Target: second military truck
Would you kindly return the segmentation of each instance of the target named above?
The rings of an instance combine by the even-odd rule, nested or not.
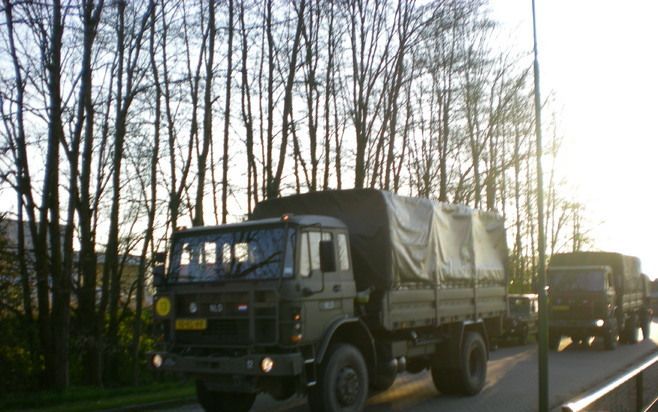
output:
[[[155,317],[164,324],[164,340],[159,351],[153,352],[150,359],[153,368],[181,373],[196,379],[198,400],[206,411],[248,411],[258,393],[269,393],[276,399],[285,399],[295,394],[307,394],[312,411],[361,411],[370,391],[387,389],[401,370],[416,373],[429,368],[436,388],[442,393],[472,395],[478,393],[485,383],[490,340],[498,336],[506,309],[506,278],[504,269],[507,253],[503,220],[496,215],[422,199],[397,196],[388,192],[369,189],[319,192],[269,200],[258,205],[250,219],[243,223],[187,229],[174,233],[166,276],[161,266],[156,272]]]
[[[647,292],[647,277],[641,273],[641,264],[638,258],[617,253],[601,252],[576,252],[552,255],[548,268],[549,298],[549,348],[557,350],[562,335],[570,336],[575,343],[581,343],[593,336],[601,337],[607,350],[615,349],[618,341],[633,343],[638,341],[638,328],[642,329],[644,338],[648,337],[651,318]]]

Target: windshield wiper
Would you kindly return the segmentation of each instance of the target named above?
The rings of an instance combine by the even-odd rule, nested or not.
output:
[[[261,268],[276,262],[276,258],[282,253],[280,252],[275,252],[265,259],[258,263],[250,266],[244,270],[240,271],[236,273],[228,274],[232,277],[236,278],[240,278],[244,277],[257,270]]]

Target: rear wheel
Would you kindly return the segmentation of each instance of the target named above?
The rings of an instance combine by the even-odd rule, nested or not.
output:
[[[638,319],[636,315],[631,315],[631,316],[626,323],[624,331],[624,341],[628,343],[634,344],[638,342]]]
[[[202,381],[196,381],[196,387],[197,397],[198,401],[206,412],[248,412],[255,400],[256,394],[215,391],[209,390]]]
[[[559,347],[561,339],[561,335],[560,335],[553,333],[549,333],[548,340],[548,346],[550,350],[557,351]]]
[[[480,392],[485,383],[488,357],[485,343],[480,333],[474,332],[466,332],[464,336],[458,366],[454,369],[446,369],[432,368],[432,376],[436,389],[445,394],[451,394],[474,395]]]
[[[441,393],[447,395],[451,395],[459,393],[457,382],[455,377],[456,375],[455,371],[451,369],[431,367],[431,371],[432,379],[436,389]]]
[[[365,361],[360,351],[350,344],[338,344],[331,349],[322,365],[318,382],[309,393],[309,403],[312,411],[329,412],[357,412],[362,410],[366,402],[368,391],[368,375]]]
[[[647,319],[642,321],[641,327],[643,336],[643,340],[645,340],[649,339],[650,334],[650,330],[651,320]]]

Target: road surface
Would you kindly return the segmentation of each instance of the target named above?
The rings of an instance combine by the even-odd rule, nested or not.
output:
[[[460,397],[440,395],[434,387],[429,372],[399,375],[393,388],[369,398],[365,412],[383,412],[406,411],[412,412],[447,411],[481,412],[526,411],[536,411],[538,407],[538,366],[536,345],[530,344],[523,346],[503,347],[491,353],[486,384],[481,393],[473,397]],[[549,394],[551,410],[558,411],[561,404],[594,387],[652,353],[658,351],[658,324],[654,318],[650,339],[633,345],[621,344],[613,351],[604,351],[602,343],[594,339],[587,345],[573,345],[568,338],[563,338],[558,352],[549,352]],[[251,411],[258,412],[309,412],[305,398],[296,397],[284,402],[278,402],[265,395],[259,395]],[[195,403],[171,408],[156,409],[166,412],[203,412],[202,408]]]

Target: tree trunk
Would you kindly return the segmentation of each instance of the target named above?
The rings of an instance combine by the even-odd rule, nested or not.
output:
[[[233,47],[234,25],[234,5],[233,0],[229,0],[228,46],[227,55],[226,100],[224,118],[224,143],[223,147],[222,178],[222,223],[226,224],[228,213],[228,195],[229,191],[228,180],[229,158],[229,133],[231,109],[231,95],[233,68]]]

